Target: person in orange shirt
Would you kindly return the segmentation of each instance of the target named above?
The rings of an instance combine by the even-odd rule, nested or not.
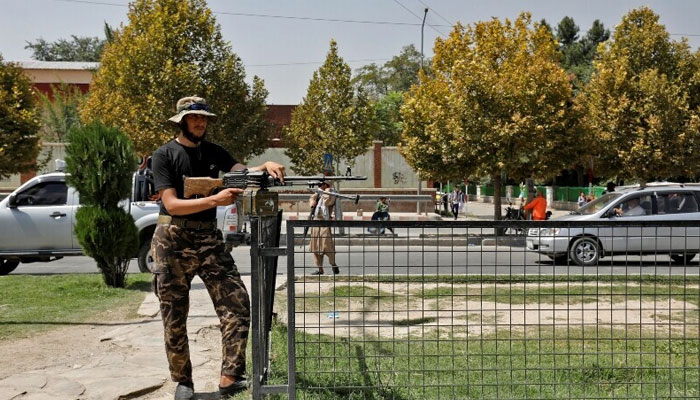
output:
[[[543,194],[542,190],[538,190],[537,195],[533,200],[523,208],[527,211],[532,210],[532,220],[546,220],[546,214],[547,202]]]

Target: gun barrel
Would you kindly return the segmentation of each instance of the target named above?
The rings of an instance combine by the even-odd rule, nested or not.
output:
[[[285,176],[284,179],[285,182],[302,182],[307,183],[313,181],[356,181],[365,180],[368,178],[365,176],[333,176],[316,175],[312,176]]]
[[[353,204],[358,204],[359,200],[359,195],[344,195],[336,192],[326,191],[319,189],[318,188],[314,189],[309,188],[310,191],[320,194],[326,194],[328,195],[346,199],[351,200],[355,203]]]

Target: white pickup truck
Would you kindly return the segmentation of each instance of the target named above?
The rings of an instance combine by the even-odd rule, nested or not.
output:
[[[14,270],[19,263],[44,262],[56,260],[66,256],[83,255],[83,251],[74,233],[75,214],[80,204],[79,194],[76,190],[66,184],[66,175],[62,170],[32,178],[0,202],[0,275],[6,275]],[[122,201],[121,205],[132,215],[139,234],[139,246],[132,255],[137,258],[139,269],[143,272],[149,272],[153,261],[150,252],[150,244],[157,221],[160,203],[135,198],[139,190],[134,190],[134,196],[129,200]],[[235,204],[227,207],[217,207],[217,225],[226,239],[229,247],[236,246],[245,240],[246,235],[238,224],[239,219],[238,208]],[[134,176],[134,188],[139,182],[137,172]]]

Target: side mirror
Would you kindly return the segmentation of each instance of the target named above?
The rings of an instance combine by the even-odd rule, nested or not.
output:
[[[16,208],[17,206],[16,196],[15,194],[11,194],[8,199],[8,207],[11,208]]]

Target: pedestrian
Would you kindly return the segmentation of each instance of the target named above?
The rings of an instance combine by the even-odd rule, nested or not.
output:
[[[518,197],[520,201],[520,207],[522,208],[524,204],[526,195],[525,194],[526,190],[526,186],[523,181],[519,186],[519,193]]]
[[[195,274],[202,279],[210,295],[221,324],[222,342],[222,362],[218,391],[224,397],[245,390],[246,346],[250,321],[250,305],[248,295],[231,254],[226,251],[222,236],[216,225],[216,206],[232,205],[242,190],[229,188],[207,197],[195,199],[183,199],[184,177],[205,177],[218,178],[220,172],[245,170],[245,166],[236,160],[223,148],[206,140],[207,126],[217,118],[202,97],[182,97],[176,104],[176,115],[167,120],[179,128],[178,136],[156,150],[152,157],[154,185],[162,200],[158,222],[152,241],[153,266],[153,288],[159,300],[164,330],[165,348],[172,380],[178,383],[175,393],[175,400],[193,399],[194,391],[186,325],[189,308],[189,290]],[[267,162],[249,170],[262,170],[277,178],[284,179],[284,166],[273,162]]]
[[[578,200],[578,206],[580,207],[584,206],[587,202],[586,197],[584,193],[585,192],[580,192],[580,194]]]
[[[532,210],[532,220],[546,220],[546,214],[547,202],[541,189],[537,191],[537,196],[523,208],[527,211]]]
[[[442,200],[444,212],[446,215],[448,212],[448,200],[449,194],[446,192],[444,192],[442,196]]]
[[[449,197],[449,199],[451,206],[451,210],[453,214],[455,220],[457,219],[459,211],[460,195],[460,194],[459,190],[455,187]]]
[[[372,220],[378,220],[382,221],[386,220],[390,220],[389,207],[388,201],[387,197],[382,196],[377,202],[374,215],[373,214]],[[379,228],[379,233],[382,234],[384,233],[384,227]],[[387,228],[394,234],[395,233],[392,227]]]
[[[330,227],[311,227],[310,252],[314,253],[314,260],[317,270],[312,273],[312,275],[324,275],[324,270],[323,265],[324,255],[328,257],[329,262],[332,267],[333,274],[337,274],[340,272],[335,260],[335,247]],[[311,195],[309,202],[310,206],[314,208],[313,219],[318,220],[329,221],[333,219],[332,213],[335,208],[336,196],[329,194],[321,194],[317,192]],[[328,182],[323,181],[319,186],[321,190],[333,193]]]

